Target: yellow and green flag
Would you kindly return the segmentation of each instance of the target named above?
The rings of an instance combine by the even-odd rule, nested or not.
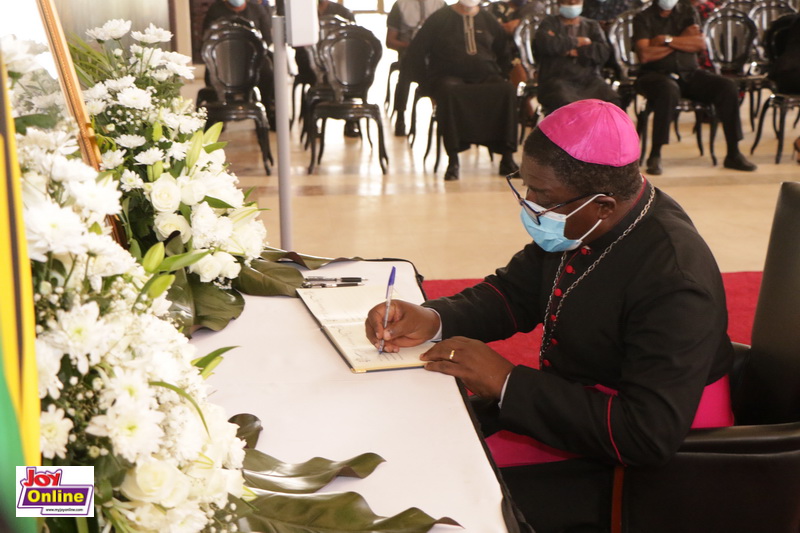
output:
[[[15,518],[16,466],[39,466],[41,461],[39,420],[40,415],[35,348],[35,325],[32,282],[23,222],[20,175],[17,159],[13,123],[7,88],[7,74],[0,56],[0,513],[12,530],[26,533],[35,531],[36,525],[35,519]]]

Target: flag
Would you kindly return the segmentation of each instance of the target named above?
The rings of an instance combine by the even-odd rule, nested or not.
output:
[[[7,522],[21,532],[35,532],[36,520],[15,518],[16,497],[15,492],[17,484],[15,466],[39,466],[41,461],[39,420],[40,416],[35,349],[35,325],[31,271],[23,222],[20,173],[16,155],[16,149],[5,67],[0,56],[0,511]]]

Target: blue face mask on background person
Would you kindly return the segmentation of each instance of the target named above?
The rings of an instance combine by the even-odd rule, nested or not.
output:
[[[582,12],[583,4],[569,5],[559,4],[559,14],[565,18],[572,19],[579,16]]]
[[[658,4],[661,9],[667,11],[671,10],[675,7],[678,2],[678,0],[658,0]]]
[[[604,195],[598,194],[591,198],[567,215],[548,212],[539,217],[540,225],[536,223],[525,207],[521,207],[521,219],[526,230],[537,245],[547,252],[562,252],[576,249],[582,242],[600,223],[600,219],[579,239],[569,239],[565,236],[564,232],[567,219],[597,198]],[[532,202],[525,200],[535,211],[544,211],[542,207]]]
[[[247,0],[227,0],[229,4],[233,7],[240,7],[245,4],[245,1]]]

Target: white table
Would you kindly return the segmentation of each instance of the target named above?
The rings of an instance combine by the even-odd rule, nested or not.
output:
[[[362,495],[376,513],[387,517],[416,506],[435,518],[449,516],[464,526],[463,530],[439,524],[432,531],[496,533],[507,532],[501,509],[503,494],[453,378],[419,368],[354,374],[332,346],[302,302],[297,298],[247,296],[243,315],[220,332],[200,331],[192,339],[201,356],[223,346],[239,346],[227,353],[209,381],[212,392],[211,400],[225,408],[229,415],[247,412],[260,417],[264,428],[256,448],[286,462],[301,462],[317,456],[340,460],[373,451],[387,460],[365,479],[339,478],[321,491],[355,491]],[[304,275],[357,276],[367,278],[369,284],[385,285],[392,265],[398,268],[395,289],[402,299],[420,302],[422,298],[411,263],[404,262],[349,261],[331,264]]]

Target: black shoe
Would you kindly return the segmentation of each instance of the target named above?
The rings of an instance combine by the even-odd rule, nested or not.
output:
[[[454,181],[459,179],[459,162],[451,160],[448,164],[448,166],[444,175],[444,181]]]
[[[514,173],[518,171],[519,167],[515,161],[513,160],[513,156],[510,154],[504,154],[501,159],[499,166],[499,175],[504,177]]]
[[[756,164],[749,162],[740,152],[732,155],[728,154],[725,158],[724,163],[724,167],[726,168],[743,171],[755,171],[757,168]]]
[[[344,129],[344,134],[346,137],[357,138],[361,136],[361,134],[358,122],[354,121],[346,121]]]
[[[661,156],[652,156],[647,159],[646,166],[646,173],[653,175],[661,175],[663,171],[661,163]]]
[[[399,137],[406,136],[406,127],[403,116],[398,116],[398,117],[395,123],[394,135]]]

